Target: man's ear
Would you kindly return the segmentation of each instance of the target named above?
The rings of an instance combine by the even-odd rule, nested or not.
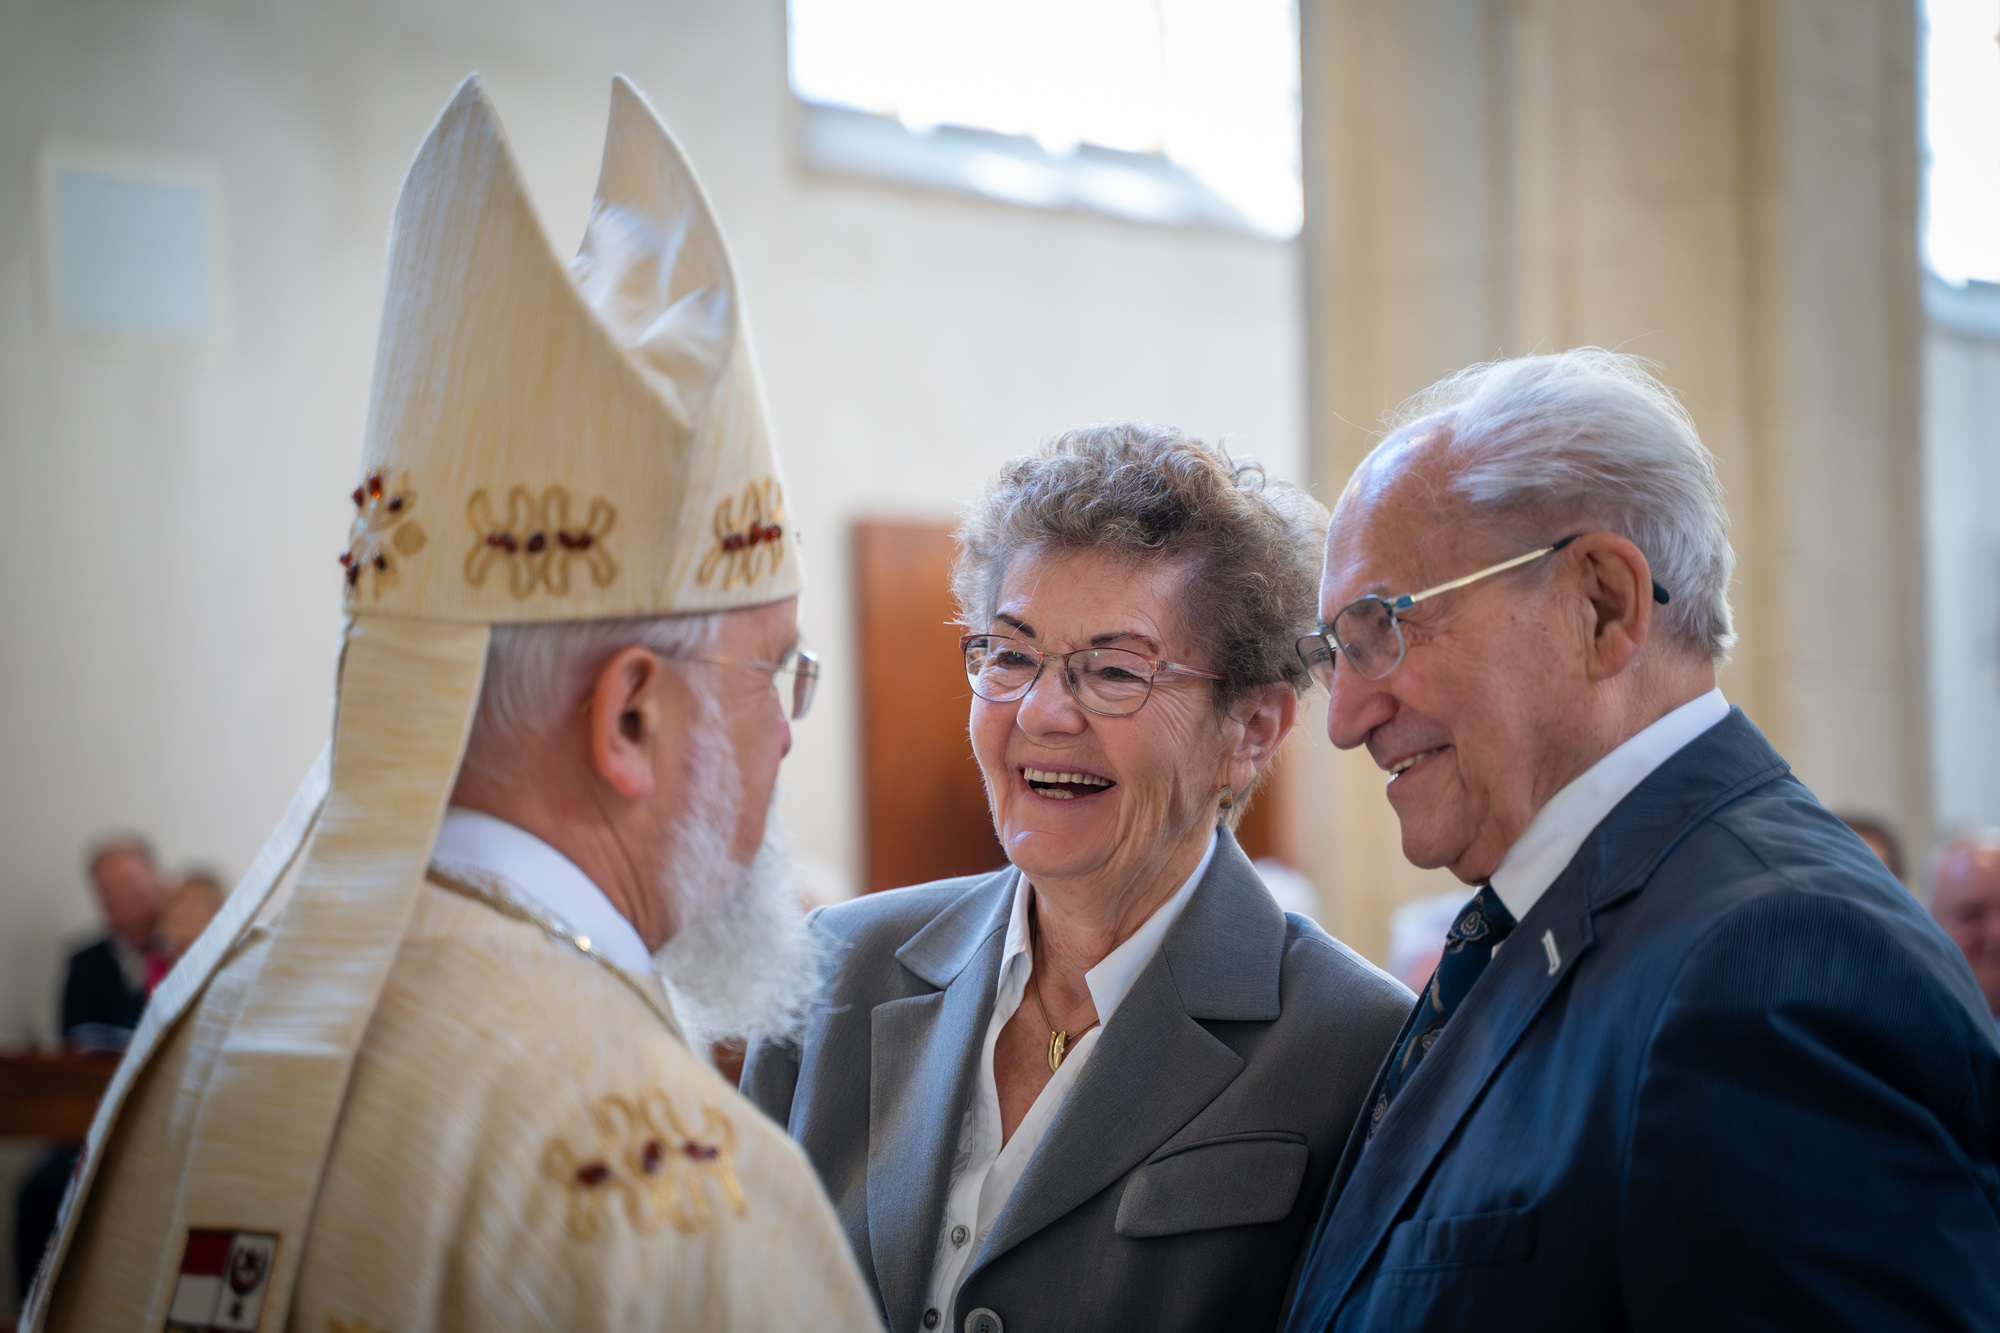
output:
[[[656,784],[653,751],[662,730],[664,668],[659,658],[647,648],[634,645],[617,652],[600,672],[587,703],[591,763],[599,777],[621,797],[636,801],[651,795]]]
[[[1225,761],[1225,781],[1238,792],[1243,791],[1270,762],[1297,720],[1298,699],[1294,691],[1281,683],[1255,688],[1239,701],[1231,716],[1243,728]]]
[[[1609,531],[1596,531],[1576,538],[1566,553],[1579,571],[1580,587],[1587,610],[1586,674],[1590,680],[1606,680],[1621,674],[1636,661],[1648,640],[1654,603],[1652,574],[1643,552],[1629,539]]]

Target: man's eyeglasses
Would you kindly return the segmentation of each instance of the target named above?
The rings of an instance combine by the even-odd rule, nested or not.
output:
[[[657,653],[663,659],[701,662],[769,672],[773,689],[778,689],[782,699],[784,690],[778,685],[778,676],[787,674],[791,675],[789,719],[794,721],[802,719],[809,710],[815,695],[820,675],[820,661],[811,650],[798,649],[785,654],[781,660],[774,663],[713,654],[689,653]]]
[[[1153,658],[1129,650],[1113,648],[1089,648],[1062,654],[1045,654],[1024,641],[997,635],[968,635],[960,638],[968,681],[977,697],[996,703],[1012,702],[1027,695],[1048,663],[1055,662],[1071,695],[1082,708],[1104,716],[1127,716],[1138,712],[1148,700],[1157,675],[1174,674],[1210,680],[1227,679],[1219,673]]]
[[[1546,546],[1420,592],[1394,596],[1368,595],[1342,608],[1325,629],[1298,639],[1296,650],[1311,676],[1330,691],[1337,652],[1366,680],[1381,680],[1395,670],[1402,660],[1407,648],[1398,614],[1434,596],[1463,587],[1526,564],[1563,549],[1584,534],[1577,533]],[[1666,604],[1670,594],[1656,579],[1651,586],[1655,603]]]

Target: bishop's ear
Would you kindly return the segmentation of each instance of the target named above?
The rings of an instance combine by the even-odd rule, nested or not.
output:
[[[628,800],[640,800],[652,794],[656,781],[653,753],[662,733],[664,669],[658,657],[645,648],[634,645],[618,651],[600,671],[587,704],[590,759],[597,774],[615,793]]]

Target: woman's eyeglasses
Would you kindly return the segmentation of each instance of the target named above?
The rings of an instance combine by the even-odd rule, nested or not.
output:
[[[968,681],[977,697],[996,703],[1013,702],[1027,695],[1048,663],[1056,663],[1070,695],[1086,710],[1105,716],[1128,716],[1142,709],[1159,675],[1174,674],[1210,680],[1226,680],[1222,674],[1146,656],[1138,652],[1115,648],[1089,648],[1062,654],[1046,654],[1026,642],[1001,635],[966,635],[960,639]]]

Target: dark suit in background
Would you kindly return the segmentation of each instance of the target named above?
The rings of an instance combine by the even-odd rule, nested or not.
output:
[[[1228,832],[1223,832],[1209,870],[1120,1005],[963,1279],[955,1311],[943,1311],[938,1327],[956,1333],[974,1308],[996,1311],[1009,1333],[1134,1329],[1195,1333],[1276,1327],[1293,1267],[1353,1118],[1410,1001],[1409,993],[1307,921],[1281,912]],[[802,1048],[757,1047],[747,1059],[742,1090],[800,1140],[821,1176],[894,1333],[920,1333],[959,1132],[993,1007],[1017,873],[1013,869],[868,896],[815,913],[811,923],[833,962],[828,996],[809,1016]]]
[[[1860,841],[1819,804],[1738,710],[1653,771],[1598,827],[1506,941],[1393,1102],[1372,1144],[1361,1127],[1349,1143],[1299,1283],[1290,1330],[2000,1329],[2000,1042],[1962,957]]]
[[[61,1030],[67,1035],[83,1024],[93,1024],[130,1030],[137,1027],[147,999],[143,984],[135,988],[129,983],[109,936],[74,953],[69,961],[61,1002]]]

